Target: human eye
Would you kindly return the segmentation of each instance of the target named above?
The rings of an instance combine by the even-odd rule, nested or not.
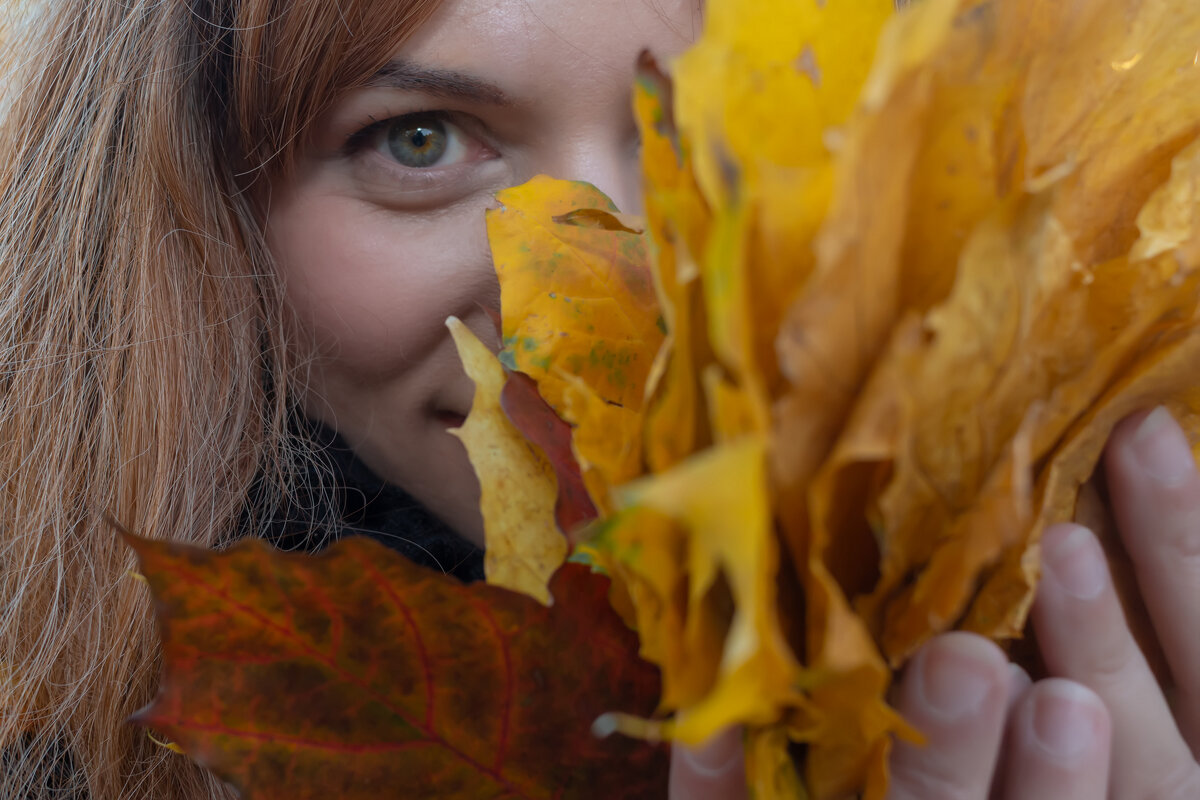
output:
[[[425,169],[456,164],[461,161],[468,151],[465,140],[465,135],[455,124],[432,115],[402,117],[393,121],[384,129],[380,144],[386,154],[404,167],[416,169]]]
[[[352,167],[356,181],[368,197],[383,205],[414,210],[444,206],[486,190],[503,181],[504,163],[486,126],[473,115],[452,111],[421,111],[405,113],[359,123],[356,129],[344,142],[342,153]]]
[[[369,152],[380,155],[401,169],[423,171],[451,168],[490,156],[490,150],[479,138],[467,130],[468,125],[445,112],[421,112],[402,115],[370,123],[353,135],[347,144],[347,149],[353,154]]]

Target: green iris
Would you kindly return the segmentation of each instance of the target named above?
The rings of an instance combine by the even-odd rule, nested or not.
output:
[[[445,125],[439,119],[428,117],[415,119],[411,118],[400,120],[388,130],[387,140],[389,152],[402,165],[412,168],[428,168],[438,163],[446,154],[448,147],[448,139]]]

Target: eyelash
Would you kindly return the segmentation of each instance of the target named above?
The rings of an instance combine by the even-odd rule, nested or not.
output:
[[[442,110],[417,110],[379,119],[371,116],[357,124],[355,131],[347,137],[342,147],[342,154],[347,157],[357,156],[372,148],[377,138],[385,133],[391,127],[405,120],[427,118],[432,118],[454,127],[477,141],[481,141],[480,137],[472,134],[470,129],[478,127],[478,123],[471,124],[471,120],[464,119],[462,115]],[[397,169],[417,171],[397,163]]]
[[[344,156],[354,156],[370,146],[375,136],[387,130],[388,127],[405,118],[420,113],[434,113],[432,112],[413,112],[386,118],[381,120],[371,116],[357,123],[353,132],[346,139],[341,149]]]
[[[422,210],[445,206],[476,195],[483,191],[491,192],[513,183],[505,169],[506,161],[485,123],[474,115],[458,111],[417,109],[380,118],[369,114],[338,146],[339,155],[353,171],[354,179],[365,195],[381,205],[404,210]],[[439,122],[455,142],[453,159],[420,167],[405,163],[390,151],[388,144],[389,130],[419,120]]]

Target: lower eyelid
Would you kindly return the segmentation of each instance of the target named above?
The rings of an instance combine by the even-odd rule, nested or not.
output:
[[[498,156],[490,151],[465,158],[459,162],[442,166],[433,166],[426,168],[406,167],[385,153],[376,151],[369,154],[377,157],[368,160],[376,162],[368,166],[376,176],[381,169],[389,174],[389,180],[407,181],[446,182],[459,177],[459,173],[469,171],[483,162],[495,160]]]
[[[503,188],[507,183],[507,173],[499,163],[499,156],[494,155],[443,168],[417,169],[407,168],[380,154],[371,153],[379,157],[360,160],[360,181],[369,199],[382,205],[391,205],[394,200],[406,198],[428,198],[430,206],[448,205],[486,188]]]

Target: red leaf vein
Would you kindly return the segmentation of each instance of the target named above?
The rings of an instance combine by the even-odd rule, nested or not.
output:
[[[428,739],[479,772],[489,776],[517,796],[529,798],[509,781],[500,770],[481,763],[447,741],[429,724],[423,724],[412,719],[407,712],[353,674],[344,670],[332,659],[315,649],[294,631],[281,626],[251,606],[234,599],[227,590],[214,587],[197,575],[169,562],[160,569],[163,574],[171,574],[226,604],[231,608],[255,621],[263,627],[296,644],[301,652],[326,666],[341,679],[358,687],[410,726],[426,735]],[[411,613],[373,566],[359,558],[360,564],[383,586],[387,587],[387,593],[397,604],[397,608],[411,621]],[[422,664],[426,667],[429,678],[426,686],[432,688],[432,675],[428,671],[428,659],[422,646]],[[188,721],[187,726],[202,729],[201,725]]]

